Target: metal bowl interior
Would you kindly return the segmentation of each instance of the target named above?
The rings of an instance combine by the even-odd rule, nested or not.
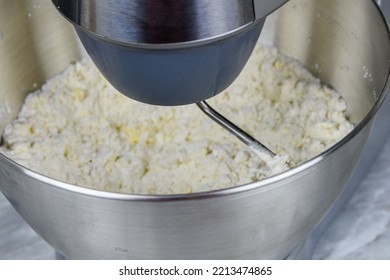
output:
[[[264,35],[273,33],[272,40],[281,51],[300,60],[325,83],[341,92],[349,105],[348,114],[357,127],[340,142],[314,159],[292,170],[259,182],[208,193],[171,196],[139,196],[96,191],[63,183],[36,173],[21,166],[0,154],[1,191],[33,229],[58,251],[68,258],[77,259],[261,259],[284,258],[298,246],[320,221],[335,201],[353,172],[369,134],[372,121],[387,93],[390,62],[390,47],[389,32],[384,19],[374,1],[358,0],[290,0],[266,26]],[[16,116],[27,94],[83,55],[80,45],[72,29],[48,1],[5,1],[0,1],[0,101],[1,129]]]

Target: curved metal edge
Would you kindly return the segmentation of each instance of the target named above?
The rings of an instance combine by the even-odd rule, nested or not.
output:
[[[137,43],[131,43],[119,41],[110,38],[106,36],[100,35],[85,28],[79,25],[73,21],[66,15],[61,11],[60,7],[55,4],[53,0],[52,1],[55,8],[66,20],[72,24],[75,29],[84,33],[94,38],[113,44],[121,46],[128,48],[151,50],[155,49],[162,50],[166,49],[167,50],[189,48],[191,48],[220,41],[246,31],[254,26],[261,21],[265,21],[266,16],[258,17],[253,21],[245,24],[237,28],[219,35],[203,39],[190,41],[186,42],[173,43],[161,44]],[[284,3],[271,10],[267,15],[268,15],[274,11],[279,7],[284,4]],[[278,1],[279,2],[287,2],[288,0]],[[274,3],[273,6],[277,6]]]
[[[84,33],[88,36],[103,41],[116,45],[131,49],[150,50],[173,50],[191,48],[197,47],[218,42],[229,38],[241,33],[243,33],[257,25],[261,21],[266,19],[261,19],[249,23],[231,31],[220,35],[204,39],[197,40],[186,42],[177,43],[159,44],[135,43],[129,43],[118,41],[112,39],[98,34],[90,31],[70,21],[75,29]]]
[[[253,0],[254,4],[255,18],[257,19],[261,19],[267,16],[275,11],[288,2],[290,0]],[[268,12],[263,12],[266,11]]]

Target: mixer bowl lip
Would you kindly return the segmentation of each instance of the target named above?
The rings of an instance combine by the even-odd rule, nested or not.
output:
[[[390,88],[390,61],[388,61],[387,77],[381,92],[370,110],[367,114],[345,137],[323,152],[309,160],[291,169],[258,181],[249,183],[211,191],[186,194],[154,195],[134,194],[110,192],[83,187],[67,183],[45,176],[23,166],[0,152],[0,161],[9,166],[17,172],[23,174],[52,188],[101,199],[124,201],[153,202],[167,202],[206,199],[217,198],[242,193],[259,189],[263,191],[278,187],[273,184],[286,180],[302,173],[317,165],[331,154],[335,152],[340,148],[346,144],[366,127],[375,116],[382,105],[387,95]],[[389,26],[385,17],[376,1],[372,1],[376,7],[387,31],[389,44],[387,45],[390,53],[390,33]]]

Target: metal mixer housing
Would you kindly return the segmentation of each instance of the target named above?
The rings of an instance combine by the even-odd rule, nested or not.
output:
[[[126,96],[145,103],[160,105],[180,105],[193,103],[207,99],[221,92],[232,83],[242,70],[251,54],[260,34],[266,16],[288,1],[286,0],[217,0],[213,1],[203,0],[171,1],[151,0],[145,1],[137,0],[104,1],[88,0],[52,0],[56,7],[74,26],[85,48],[97,66],[110,83]]]

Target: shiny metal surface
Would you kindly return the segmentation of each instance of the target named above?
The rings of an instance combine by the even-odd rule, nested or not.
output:
[[[350,115],[357,125],[353,132],[329,150],[310,161],[292,170],[260,182],[209,193],[175,196],[137,196],[95,191],[66,184],[47,178],[29,170],[0,155],[0,189],[15,208],[34,230],[57,250],[68,258],[83,259],[259,259],[284,258],[311,232],[330,208],[342,190],[352,173],[367,139],[373,119],[385,96],[388,86],[390,51],[389,32],[380,13],[372,0],[318,0],[292,0],[281,10],[277,20],[277,45],[286,53],[300,59],[330,85],[341,91],[351,105],[349,109]],[[25,9],[32,6],[31,1],[12,1],[0,0],[0,26],[5,28],[3,37],[0,41],[0,93],[2,121],[7,122],[15,116],[27,92],[65,67],[69,62],[77,59],[80,55],[76,38],[53,8],[45,0],[36,0],[42,8],[29,16]],[[49,32],[55,24],[64,33],[44,32],[45,41],[33,39],[46,27]],[[312,24],[311,29],[301,24],[306,17],[305,24]],[[366,74],[367,67],[373,75]],[[294,29],[295,36],[290,35]]]
[[[123,94],[133,99],[146,103],[158,105],[180,105],[193,103],[207,99],[219,93],[230,85],[240,73],[250,56],[261,32],[263,21],[259,21],[250,25],[246,26],[233,36],[224,37],[214,43],[207,43],[193,47],[181,47],[174,49],[159,49],[149,48],[145,49],[125,47],[98,39],[76,28],[77,33],[85,48],[96,65],[111,84]]]
[[[166,48],[165,44],[189,42],[199,40],[207,39],[229,33],[246,25],[262,19],[288,0],[193,0],[180,1],[164,0],[126,0],[110,1],[88,0],[51,0],[59,11],[78,28],[88,32],[93,36],[116,43],[141,48],[149,47],[146,44],[163,44],[157,48]]]
[[[288,0],[272,0],[189,0],[185,1],[139,0],[100,1],[92,0],[52,0],[57,9],[73,24],[83,44],[97,66],[111,84],[126,96],[142,102],[159,105],[179,105],[193,103],[207,99],[221,92],[234,81],[246,63],[259,36],[265,17]]]
[[[202,0],[174,1],[150,0],[128,0],[110,1],[72,0],[54,0],[53,2],[66,17],[85,30],[89,31],[100,37],[123,43],[138,44],[142,43],[153,44],[163,44],[193,41],[220,35],[238,28],[255,20],[255,17],[252,0],[218,0],[214,1]]]

